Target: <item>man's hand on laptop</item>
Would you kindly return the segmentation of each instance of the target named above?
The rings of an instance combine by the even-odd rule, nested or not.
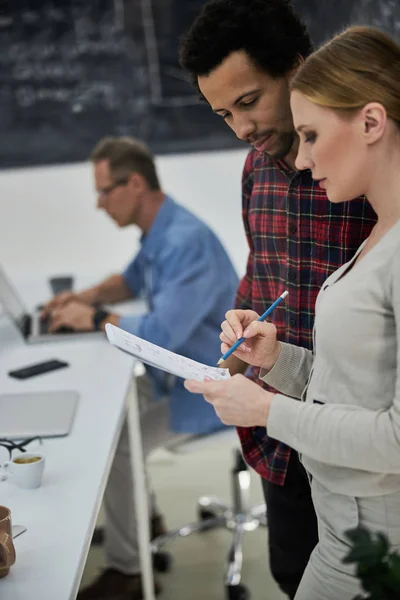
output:
[[[79,301],[79,295],[73,292],[62,292],[56,295],[47,303],[44,306],[41,313],[41,317],[45,318],[51,315],[54,310],[61,308],[65,306],[69,303],[73,301]]]
[[[50,317],[49,331],[54,332],[64,327],[71,328],[78,331],[91,331],[94,329],[93,320],[95,309],[91,306],[75,300],[70,300],[70,301],[51,310]]]

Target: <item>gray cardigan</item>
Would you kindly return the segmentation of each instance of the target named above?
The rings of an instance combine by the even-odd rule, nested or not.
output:
[[[279,359],[270,372],[261,371],[260,376],[267,383],[280,391],[272,400],[268,421],[268,434],[300,452],[306,469],[331,491],[354,496],[374,496],[400,490],[400,221],[398,221],[374,247],[354,266],[355,258],[340,268],[327,279],[317,298],[314,337],[315,358],[309,350],[283,343]]]

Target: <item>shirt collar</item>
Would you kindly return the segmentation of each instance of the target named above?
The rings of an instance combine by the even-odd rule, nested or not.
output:
[[[290,180],[295,174],[299,173],[297,172],[299,171],[294,168],[289,167],[289,166],[284,160],[274,159],[272,160],[275,160],[276,165]]]
[[[274,160],[277,167],[288,179],[292,184],[297,180],[305,181],[307,184],[316,185],[312,178],[310,169],[299,170],[297,169],[293,169],[286,164],[283,160]]]
[[[170,197],[166,196],[148,232],[141,237],[141,245],[143,253],[150,259],[156,255],[159,247],[163,246],[163,241],[165,232],[171,220],[176,209],[176,204]]]

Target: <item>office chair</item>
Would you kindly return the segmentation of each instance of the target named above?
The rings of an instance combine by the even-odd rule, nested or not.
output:
[[[170,556],[162,550],[170,541],[196,533],[210,530],[216,528],[226,528],[232,532],[232,540],[226,559],[224,578],[225,594],[226,600],[250,600],[250,591],[241,581],[241,573],[243,561],[242,542],[244,534],[267,524],[265,503],[255,506],[250,506],[250,473],[239,449],[234,449],[234,464],[231,470],[231,486],[232,494],[230,506],[216,496],[203,496],[198,499],[197,508],[198,520],[182,526],[152,540],[151,545],[154,566],[157,570],[164,571],[169,569]],[[209,448],[210,437],[223,439],[228,435],[237,435],[230,429],[208,435],[192,438],[180,444],[167,448],[173,452],[190,453],[195,449],[199,451],[204,444]]]

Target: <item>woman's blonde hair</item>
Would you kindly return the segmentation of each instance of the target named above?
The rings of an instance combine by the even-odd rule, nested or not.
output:
[[[313,54],[301,65],[291,81],[290,90],[297,90],[315,104],[345,112],[353,112],[371,102],[377,102],[383,105],[389,117],[400,127],[400,46],[388,35],[375,28],[364,26],[354,26],[337,35]]]

